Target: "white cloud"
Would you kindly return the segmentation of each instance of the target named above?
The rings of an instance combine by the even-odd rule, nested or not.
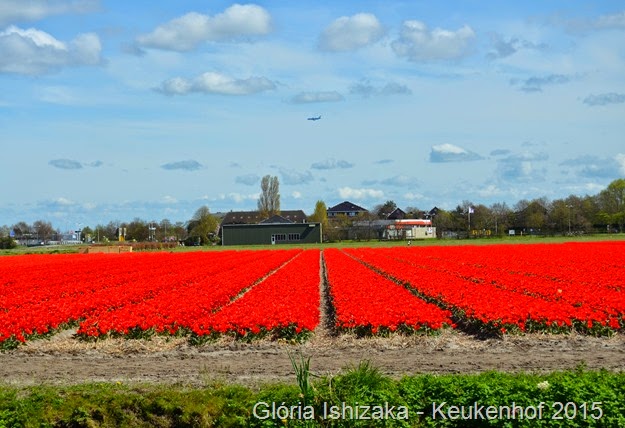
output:
[[[177,77],[164,81],[157,90],[167,95],[185,95],[191,93],[222,94],[223,95],[247,95],[275,89],[277,85],[272,81],[264,77],[251,77],[244,79],[239,79],[219,73],[213,72],[207,72],[191,80],[180,77]]]
[[[344,97],[336,91],[322,91],[318,92],[304,92],[296,95],[290,99],[290,102],[296,104],[316,103],[327,102],[339,102],[344,100]]]
[[[310,182],[314,179],[310,171],[303,172],[295,170],[292,170],[281,168],[280,173],[282,177],[282,182],[286,185],[295,185],[306,184]]]
[[[596,20],[592,22],[596,28],[607,29],[617,28],[618,29],[625,29],[625,11],[622,12],[608,15],[601,16]]]
[[[226,195],[224,194],[220,195],[220,199],[227,199],[235,202],[236,203],[240,203],[248,201],[254,201],[258,199],[259,195],[258,193],[252,194],[243,194],[236,192],[231,192]]]
[[[179,201],[175,198],[169,195],[165,195],[161,200],[162,203],[169,204],[177,204],[178,202]]]
[[[522,91],[527,92],[542,92],[544,86],[547,86],[567,83],[572,79],[568,76],[557,74],[554,74],[543,77],[534,76],[524,80],[513,79],[509,82],[513,85],[518,85]]]
[[[94,11],[99,7],[99,0],[75,0],[71,1],[61,0],[2,0],[0,3],[0,24],[18,21],[30,21],[39,20],[51,15],[55,15],[73,13],[86,13]]]
[[[70,51],[71,57],[76,64],[95,65],[101,63],[102,60],[100,55],[101,51],[101,44],[98,36],[94,33],[79,34],[75,39],[70,42]]]
[[[353,168],[354,164],[345,160],[338,160],[332,158],[322,161],[313,163],[310,168],[321,170],[342,169],[346,169]]]
[[[411,192],[408,192],[403,195],[404,199],[409,200],[419,200],[425,198],[425,197],[423,194]]]
[[[235,177],[235,183],[242,184],[250,186],[259,183],[261,178],[257,174],[251,173],[249,174],[242,175]]]
[[[504,158],[498,159],[497,174],[500,179],[505,181],[520,182],[545,181],[546,167],[540,167],[538,163],[547,161],[550,157],[544,153],[528,153],[510,155]]]
[[[406,175],[400,174],[380,181],[380,184],[396,187],[400,187],[419,186],[419,181],[415,177],[411,177]]]
[[[169,95],[180,95],[187,94],[194,91],[193,84],[190,80],[179,77],[175,77],[167,80],[162,83],[160,88],[158,88],[159,91]]]
[[[384,198],[384,192],[380,190],[366,188],[356,189],[348,187],[343,187],[338,189],[339,196],[344,199],[353,199],[357,200],[368,199],[379,199]]]
[[[489,184],[484,187],[480,188],[477,190],[477,194],[481,197],[486,198],[490,198],[504,194],[504,192],[495,185],[491,184]]]
[[[254,4],[245,5],[235,4],[213,17],[195,12],[191,12],[170,21],[158,27],[151,33],[139,36],[137,40],[138,44],[144,47],[178,51],[189,51],[194,49],[202,43],[208,41],[214,41],[229,40],[247,36],[255,36],[268,34],[271,30],[271,16],[264,8]]]
[[[625,94],[621,93],[615,93],[605,93],[593,95],[590,95],[583,99],[583,103],[584,103],[590,106],[603,106],[611,104],[618,104],[625,103]]]
[[[261,77],[252,77],[245,79],[237,79],[217,73],[204,73],[196,79],[195,86],[198,91],[212,93],[220,93],[234,95],[242,95],[275,89],[275,84],[267,78]]]
[[[382,165],[390,164],[394,162],[394,160],[392,159],[382,159],[374,162],[375,164]]]
[[[414,20],[404,22],[401,30],[399,39],[395,40],[391,45],[394,51],[398,56],[403,57],[416,62],[421,62],[456,59],[464,56],[468,53],[472,43],[476,37],[475,33],[470,27],[466,25],[455,31],[446,30],[438,28],[431,30],[422,22]]]
[[[625,11],[616,13],[605,15],[592,19],[574,20],[570,20],[563,22],[566,29],[572,32],[584,32],[596,30],[625,29]]]
[[[521,50],[526,49],[538,50],[546,48],[546,44],[542,43],[534,43],[518,37],[513,37],[506,39],[502,36],[498,34],[491,35],[492,50],[487,54],[487,58],[494,60],[508,57],[516,53]]]
[[[295,199],[300,199],[302,196],[301,192],[297,191],[293,191],[291,194],[291,196]]]
[[[376,87],[367,80],[364,79],[350,87],[350,94],[359,95],[363,97],[397,95],[409,95],[413,92],[405,85],[394,82],[390,82],[382,86]]]
[[[430,162],[438,163],[451,162],[460,162],[480,160],[483,158],[476,153],[455,145],[446,143],[444,144],[432,146],[430,154]]]
[[[60,169],[71,170],[82,169],[83,167],[82,163],[78,161],[70,159],[56,159],[48,161],[48,164],[56,168]]]
[[[64,67],[84,65],[96,65],[101,63],[101,45],[98,36],[92,33],[78,35],[75,39],[67,43],[58,40],[46,32],[32,28],[24,29],[14,26],[10,26],[0,33],[0,72],[33,75],[44,74]]]
[[[194,160],[185,160],[181,161],[170,162],[162,165],[161,164],[161,168],[167,170],[176,170],[195,171],[203,168],[202,164]]]
[[[319,47],[324,50],[331,51],[349,51],[363,47],[373,43],[380,39],[384,33],[382,26],[378,20],[373,14],[364,13],[360,13],[349,17],[341,17],[337,19],[324,30],[319,39]]]
[[[67,198],[63,197],[62,197],[57,198],[43,203],[46,203],[51,206],[71,206],[75,205],[75,202]]]
[[[598,179],[606,179],[613,178],[624,172],[622,163],[621,162],[625,156],[621,154],[617,154],[614,158],[610,157],[606,158],[601,158],[596,156],[590,155],[581,156],[563,161],[560,165],[574,170],[577,175],[588,178]]]

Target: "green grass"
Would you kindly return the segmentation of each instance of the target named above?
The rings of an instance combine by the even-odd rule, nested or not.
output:
[[[508,236],[498,237],[463,239],[433,239],[411,240],[411,246],[451,245],[483,245],[506,244],[524,244],[609,241],[625,241],[625,234],[596,234],[570,237],[564,236]],[[397,241],[362,240],[358,241],[345,241],[316,244],[285,244],[275,245],[207,246],[188,246],[162,250],[173,252],[204,251],[214,251],[233,250],[237,251],[267,249],[290,249],[297,248],[306,249],[313,248],[317,249],[332,248],[371,247],[373,248],[382,247],[408,246],[408,241]],[[10,250],[0,250],[0,255],[78,253],[81,245],[61,245],[57,246],[33,247],[20,247]]]
[[[303,359],[293,360],[298,383],[265,385],[255,390],[235,385],[211,384],[194,388],[181,385],[128,385],[121,383],[97,383],[68,386],[43,385],[26,387],[0,386],[0,427],[285,427],[321,426],[344,427],[358,426],[419,427],[590,427],[625,427],[625,373],[586,370],[581,366],[575,370],[541,374],[525,373],[511,374],[496,372],[461,375],[422,375],[408,376],[398,380],[389,378],[368,362],[364,361],[334,376],[314,377]],[[537,407],[543,402],[543,419],[531,419],[455,420],[443,417],[433,409],[445,402],[441,413],[448,415],[449,406],[506,406]],[[404,408],[408,419],[361,420],[342,418],[350,413],[340,414],[338,419],[331,419],[324,409],[363,406],[385,406],[394,406],[397,417]],[[306,396],[306,403],[315,419],[309,420],[288,417],[284,420],[256,418],[253,411],[255,403],[274,403],[278,406],[303,406],[303,391]],[[560,407],[567,406],[568,414],[561,412],[562,419],[552,419]]]

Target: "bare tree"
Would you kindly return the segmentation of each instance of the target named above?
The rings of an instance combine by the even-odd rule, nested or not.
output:
[[[494,220],[495,226],[495,235],[503,235],[505,231],[509,226],[509,219],[511,215],[512,211],[505,202],[491,204],[490,209]]]
[[[24,240],[28,239],[31,235],[32,231],[32,227],[24,221],[20,221],[12,226],[12,229],[17,239]]]
[[[280,205],[279,182],[277,176],[265,175],[261,181],[261,194],[258,201],[258,211],[260,212],[262,217],[268,217],[280,213]]]

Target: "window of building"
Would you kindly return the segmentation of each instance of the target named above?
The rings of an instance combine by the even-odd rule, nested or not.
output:
[[[300,233],[289,233],[288,238],[289,241],[299,241],[300,239]]]
[[[279,241],[285,241],[286,239],[286,234],[273,234],[272,237],[272,241],[278,242]]]

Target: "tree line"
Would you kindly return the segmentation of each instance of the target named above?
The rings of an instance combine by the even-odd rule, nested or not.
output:
[[[511,206],[504,202],[487,205],[464,200],[453,209],[446,210],[433,207],[426,210],[411,206],[401,210],[398,218],[413,219],[430,219],[439,238],[452,237],[481,237],[510,235],[536,235],[574,235],[594,233],[608,233],[625,232],[625,179],[616,179],[598,194],[582,196],[570,195],[565,198],[550,201],[545,197],[529,200],[523,199]],[[382,204],[378,204],[366,213],[362,213],[355,217],[338,216],[327,220],[324,201],[318,201],[314,213],[309,219],[323,223],[324,239],[329,241],[348,239],[349,231],[355,224],[359,225],[359,239],[376,239],[375,220],[386,220],[398,207],[394,201],[390,200]]]
[[[51,242],[70,242],[80,239],[81,242],[89,242],[106,243],[120,241],[120,235],[123,241],[134,242],[156,241],[161,242],[182,242],[188,245],[209,245],[217,240],[215,233],[219,223],[218,218],[211,214],[208,207],[203,206],[196,210],[191,219],[186,222],[173,222],[168,219],[163,219],[159,221],[147,221],[137,218],[127,222],[111,221],[106,224],[99,224],[94,227],[85,226],[79,230],[72,231],[68,234],[54,228],[49,221],[39,220],[31,224],[21,221],[10,227],[6,226],[0,227],[0,248],[13,248],[17,245],[17,241],[26,245],[38,245]]]
[[[625,178],[612,181],[604,190],[595,195],[578,196],[574,195],[550,201],[545,197],[529,200],[524,199],[511,206],[504,202],[487,205],[464,200],[452,210],[436,209],[423,210],[416,207],[405,207],[405,218],[431,218],[439,237],[451,234],[473,236],[503,236],[513,229],[515,233],[536,234],[572,234],[625,231]],[[81,241],[107,242],[118,241],[121,233],[126,241],[160,241],[185,242],[189,245],[206,245],[218,242],[217,234],[219,219],[211,213],[208,207],[202,205],[187,222],[172,222],[167,219],[149,222],[138,218],[128,222],[111,222],[93,227],[86,226],[80,230]],[[0,248],[9,248],[15,246],[15,241],[35,243],[54,241],[61,241],[62,233],[47,220],[38,220],[31,224],[21,221],[11,226],[0,226]],[[356,220],[386,219],[398,206],[392,200],[375,206],[367,213],[354,218],[344,218],[332,219],[333,225],[328,221],[326,202],[319,200],[308,220],[321,223],[331,240],[331,230],[340,230],[348,227]],[[265,176],[261,181],[261,194],[258,201],[257,210],[265,217],[280,213],[279,181],[277,177]]]
[[[425,211],[415,207],[406,207],[403,211],[403,218],[430,218],[436,229],[438,237],[499,236],[510,234],[570,235],[592,233],[612,233],[625,231],[625,179],[616,179],[596,195],[577,196],[571,195],[565,198],[550,201],[545,197],[530,200],[522,199],[512,206],[503,202],[487,205],[467,200],[463,201],[450,211],[434,207]],[[386,219],[398,206],[391,200],[383,204],[377,205],[370,211],[355,218],[338,218],[334,220],[337,231],[344,230],[356,221],[368,221]]]
[[[511,207],[504,203],[497,203],[487,206],[464,201],[451,211],[440,211],[432,218],[439,234],[446,230],[457,231],[467,230],[471,234],[478,235],[486,231],[498,235],[508,234],[511,229],[516,233],[535,234],[570,234],[623,232],[625,223],[625,179],[617,179],[596,195],[577,196],[573,195],[551,201],[544,197],[530,200],[524,199],[519,201]]]

